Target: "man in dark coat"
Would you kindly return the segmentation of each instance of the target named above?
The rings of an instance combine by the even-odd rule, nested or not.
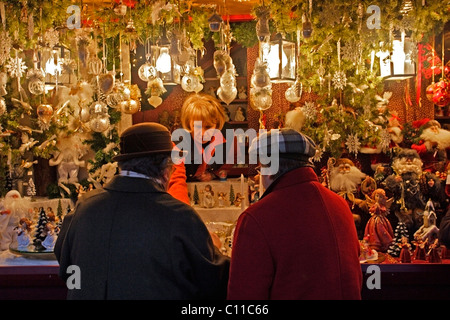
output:
[[[121,153],[112,160],[118,161],[120,173],[101,189],[97,189],[85,194],[77,203],[74,212],[65,217],[55,248],[55,254],[60,264],[60,276],[68,282],[72,281],[71,277],[75,276],[72,266],[76,266],[80,273],[79,285],[68,286],[68,299],[152,299],[156,300],[189,299],[223,299],[226,295],[226,287],[228,276],[229,258],[222,255],[214,245],[211,236],[202,220],[193,208],[169,195],[166,191],[172,168],[171,159],[172,143],[170,133],[164,126],[156,123],[142,123],[130,127],[122,133],[120,144]]]
[[[272,300],[339,299],[361,299],[362,273],[359,258],[360,248],[352,213],[344,199],[321,184],[313,169],[309,159],[315,154],[315,146],[310,138],[292,129],[283,128],[278,133],[278,139],[272,139],[277,131],[262,135],[250,145],[249,153],[257,152],[260,158],[262,182],[265,191],[262,197],[248,208],[239,216],[234,235],[228,290],[228,299]],[[271,163],[269,168],[266,154],[270,153]],[[273,156],[274,150],[279,153],[279,159]],[[274,164],[278,159],[278,166]],[[278,145],[273,144],[278,140]]]

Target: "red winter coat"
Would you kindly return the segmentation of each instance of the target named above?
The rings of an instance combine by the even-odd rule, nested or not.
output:
[[[288,172],[273,183],[266,191],[260,200],[245,210],[239,217],[233,243],[228,291],[228,300],[304,299],[361,299],[362,273],[359,259],[360,247],[352,214],[345,200],[319,183],[317,176],[312,168],[305,167]]]

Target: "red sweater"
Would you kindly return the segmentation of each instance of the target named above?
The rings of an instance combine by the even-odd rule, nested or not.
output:
[[[352,214],[345,200],[320,184],[312,168],[299,168],[282,176],[269,187],[259,201],[249,207],[240,215],[235,232],[232,250],[230,274],[228,289],[228,299],[232,300],[303,299],[327,299],[331,300],[346,299],[361,300],[362,273],[359,259],[360,247]]]

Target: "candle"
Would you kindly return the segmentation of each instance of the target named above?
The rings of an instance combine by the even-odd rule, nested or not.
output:
[[[245,207],[245,200],[244,183],[244,176],[245,175],[241,174],[241,195],[242,199],[241,204],[241,209],[244,209]]]

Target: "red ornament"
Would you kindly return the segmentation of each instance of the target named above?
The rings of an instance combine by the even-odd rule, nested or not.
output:
[[[433,103],[440,107],[442,107],[447,106],[450,102],[450,82],[447,81],[443,79],[436,83],[435,86],[432,102],[433,100]]]
[[[426,96],[429,101],[433,101],[433,98],[435,86],[435,82],[431,83],[426,89]]]
[[[446,79],[450,81],[450,59],[444,67],[444,75]]]

